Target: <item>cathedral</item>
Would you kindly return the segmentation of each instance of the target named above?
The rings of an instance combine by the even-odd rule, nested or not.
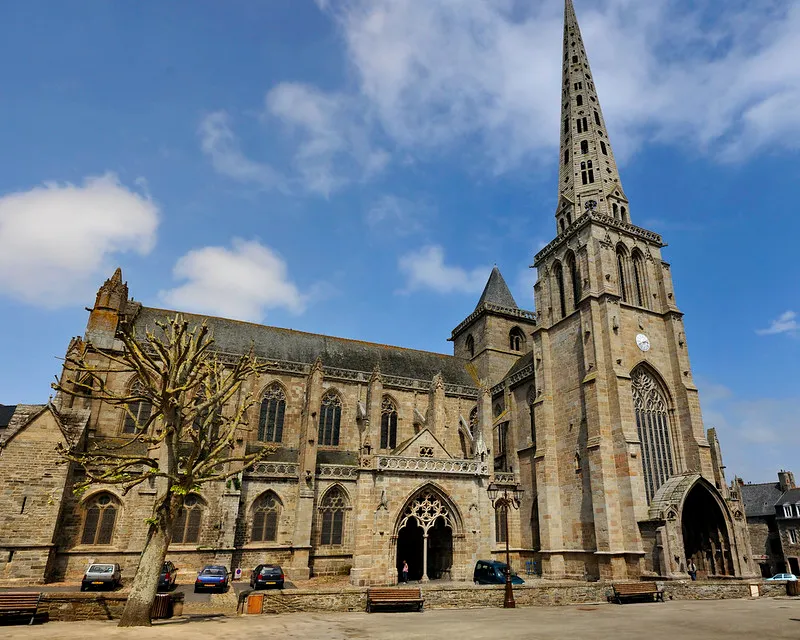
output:
[[[222,360],[254,350],[272,369],[244,384],[260,401],[251,411],[248,434],[234,445],[244,454],[273,442],[276,451],[232,480],[208,484],[189,497],[177,520],[167,558],[188,572],[212,561],[247,571],[261,562],[280,563],[290,580],[328,574],[346,574],[353,585],[395,584],[403,561],[409,563],[409,579],[471,581],[477,559],[504,559],[508,543],[514,569],[530,568],[546,580],[686,579],[687,561],[695,561],[700,577],[755,577],[742,504],[726,487],[719,443],[713,429],[704,429],[685,333],[660,235],[635,225],[637,212],[624,191],[572,2],[566,0],[563,42],[559,170],[555,238],[535,256],[534,310],[521,310],[496,267],[473,311],[451,333],[453,356],[184,313],[189,322],[208,322]],[[127,577],[135,572],[157,488],[146,483],[123,495],[116,486],[94,486],[78,498],[70,489],[83,470],[58,459],[57,444],[122,443],[134,431],[133,421],[121,410],[88,396],[75,398],[59,395],[45,405],[16,405],[0,423],[0,578],[45,581],[76,578],[90,562],[120,562]],[[100,288],[83,337],[73,339],[67,350],[92,352],[98,361],[121,348],[119,327],[132,325],[139,335],[176,312],[143,306],[132,299],[119,269]],[[506,490],[520,499],[501,508],[492,498]],[[110,373],[108,383],[124,391],[133,381]],[[142,402],[131,409],[141,417],[151,410]]]

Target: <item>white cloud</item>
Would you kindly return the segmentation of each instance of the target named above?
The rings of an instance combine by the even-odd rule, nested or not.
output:
[[[364,217],[368,226],[375,231],[381,231],[390,233],[394,236],[407,236],[423,231],[427,221],[436,214],[435,208],[428,204],[403,198],[397,196],[386,194],[377,199],[368,209]]]
[[[201,122],[199,129],[202,150],[211,160],[212,164],[217,172],[240,182],[257,184],[264,188],[287,191],[286,178],[268,164],[256,162],[246,157],[240,147],[238,139],[230,126],[230,119],[227,113],[222,110],[206,115]]]
[[[292,149],[290,166],[278,168],[266,162],[259,162],[245,155],[225,111],[212,112],[202,120],[199,129],[202,150],[210,159],[217,172],[234,180],[284,192],[310,192],[326,197],[350,183],[368,179],[382,171],[390,160],[389,154],[372,143],[362,110],[343,94],[323,92],[311,86],[297,83],[280,83],[266,93],[262,122],[272,141],[287,141]]]
[[[480,139],[498,171],[514,166],[524,159],[550,163],[552,156],[539,154],[558,145],[563,0],[544,0],[532,8],[511,1],[431,0],[415,3],[386,0],[345,0],[317,3],[336,19],[346,42],[349,59],[358,76],[362,109],[374,115],[387,133],[401,145],[416,151],[438,150],[473,136]],[[606,0],[600,3],[577,2],[577,9],[600,96],[617,152],[625,157],[645,141],[679,142],[729,161],[771,144],[797,147],[800,118],[791,106],[800,96],[800,44],[795,36],[800,26],[800,0],[764,0],[760,3],[730,2],[723,13],[712,0],[689,3],[667,0],[633,3],[628,0]]]
[[[289,278],[286,263],[276,252],[256,241],[233,239],[232,248],[210,246],[192,250],[178,260],[173,270],[173,277],[186,282],[171,290],[161,291],[159,295],[163,301],[177,309],[256,322],[261,321],[268,309],[283,308],[295,313],[301,313],[305,310],[306,298]]]
[[[306,190],[326,196],[354,180],[368,179],[383,170],[389,160],[389,154],[382,149],[373,147],[368,134],[368,126],[359,109],[344,94],[326,93],[308,85],[297,83],[281,83],[268,92],[265,100],[266,112],[280,121],[288,133],[294,136],[297,147],[292,161],[299,180]]]
[[[428,289],[441,293],[479,293],[485,285],[492,267],[480,267],[469,270],[459,267],[449,266],[444,263],[444,252],[442,247],[437,245],[428,245],[417,251],[406,254],[399,259],[399,270],[404,273],[407,279],[406,286],[401,293],[408,293],[419,290]]]
[[[756,334],[763,335],[780,334],[785,333],[791,335],[796,335],[800,329],[800,324],[797,319],[797,313],[793,311],[786,311],[771,323],[770,327],[766,329],[756,330]]]
[[[157,206],[150,198],[125,187],[114,174],[109,173],[102,176],[87,177],[82,185],[48,183],[27,191],[7,194],[0,199],[0,293],[28,303],[52,308],[90,299],[98,281],[107,276],[119,254],[127,252],[146,254],[154,247],[159,219]]]
[[[729,481],[736,474],[749,481],[766,482],[773,478],[779,468],[793,468],[794,452],[800,444],[800,431],[798,427],[797,408],[800,404],[800,397],[776,398],[762,397],[750,398],[735,394],[724,385],[705,380],[698,380],[705,427],[717,427]]]

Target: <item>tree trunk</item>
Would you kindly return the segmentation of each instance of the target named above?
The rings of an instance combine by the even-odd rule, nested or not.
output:
[[[151,524],[145,544],[129,595],[119,625],[120,627],[141,626],[151,626],[151,611],[157,591],[159,575],[167,552],[171,537],[169,529],[163,519],[159,519],[158,525]]]

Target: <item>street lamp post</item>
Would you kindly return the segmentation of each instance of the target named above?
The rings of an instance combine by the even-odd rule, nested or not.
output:
[[[508,487],[501,488],[495,484],[491,484],[488,488],[489,495],[495,510],[503,508],[506,552],[506,580],[505,585],[504,608],[515,608],[515,603],[513,592],[511,573],[509,539],[508,517],[509,507],[519,509],[522,493],[522,489],[519,485],[515,485],[510,492]]]

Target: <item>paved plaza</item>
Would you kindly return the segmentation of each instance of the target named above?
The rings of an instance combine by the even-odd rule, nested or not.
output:
[[[511,640],[515,639],[610,638],[614,640],[696,638],[707,640],[798,639],[800,635],[800,599],[767,598],[758,600],[686,601],[669,601],[665,603],[527,608],[512,610],[493,609],[435,610],[418,613],[304,613],[239,617],[184,618],[155,624],[151,629],[119,629],[114,622],[47,623],[35,626],[0,627],[0,637],[21,640],[36,638],[58,638],[62,640],[84,640],[88,638],[145,638],[179,640],[201,637],[227,638],[272,637],[284,640],[343,640],[347,639],[402,640],[437,638],[456,638],[460,640]]]

